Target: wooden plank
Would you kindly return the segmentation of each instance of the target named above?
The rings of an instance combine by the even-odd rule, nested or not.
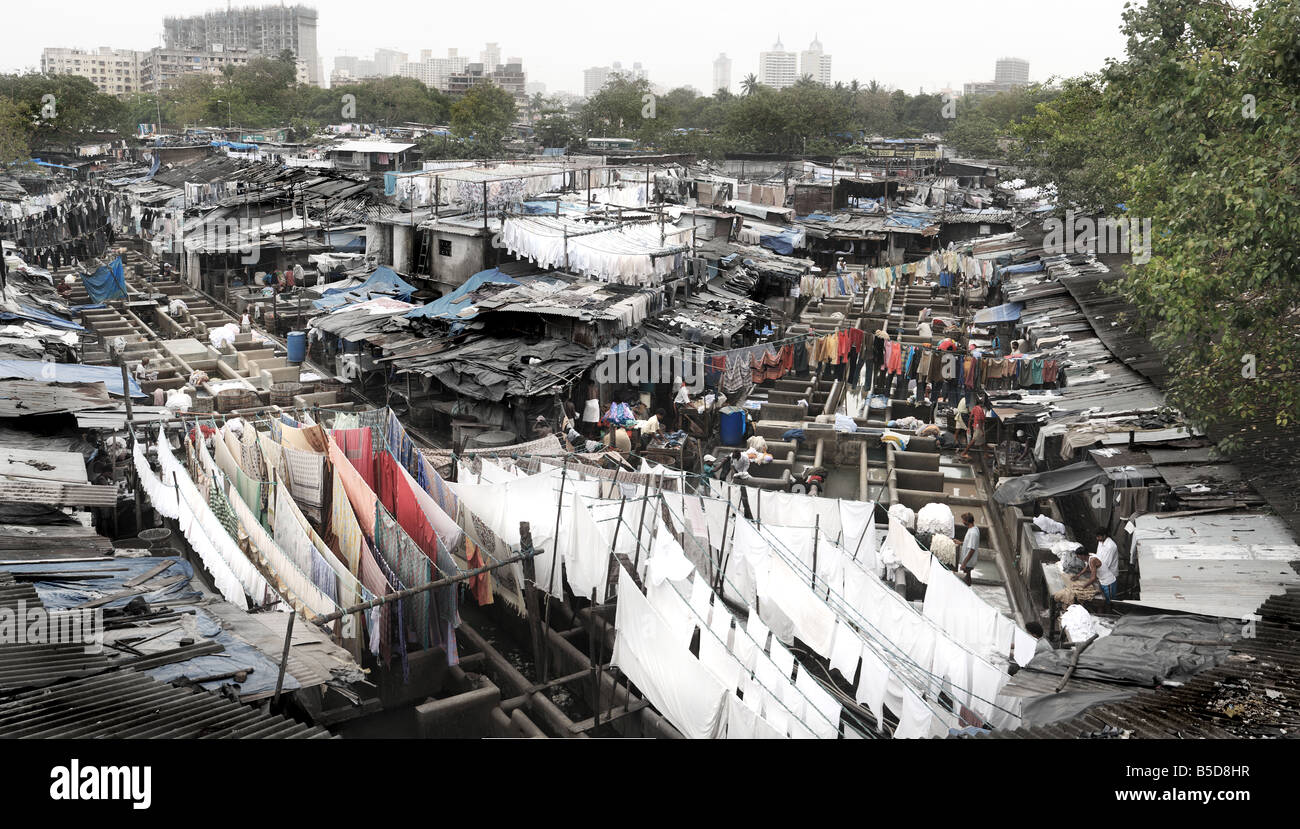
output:
[[[129,587],[112,594],[95,599],[76,606],[76,609],[86,609],[100,606],[121,598],[130,597],[160,590],[187,579],[184,575],[179,575],[157,582]]]
[[[167,560],[160,563],[146,572],[124,583],[124,587],[133,587],[147,582],[167,569],[175,562],[172,560]]]

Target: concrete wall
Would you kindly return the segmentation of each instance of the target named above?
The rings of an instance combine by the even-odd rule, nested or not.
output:
[[[491,242],[488,237],[440,231],[429,231],[430,241],[428,270],[431,277],[445,293],[464,283],[470,277],[488,267],[484,248]],[[450,256],[440,254],[440,242],[449,242],[451,247]]]

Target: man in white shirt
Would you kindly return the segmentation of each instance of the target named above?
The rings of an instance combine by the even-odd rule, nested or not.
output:
[[[973,569],[979,558],[980,531],[975,523],[975,519],[972,513],[966,512],[961,517],[966,530],[957,558],[958,565],[957,572],[959,576],[963,576],[967,585],[971,585]]]
[[[1096,581],[1108,603],[1115,598],[1115,591],[1117,584],[1118,560],[1118,548],[1114,541],[1108,537],[1107,531],[1102,527],[1096,530],[1097,550],[1089,559],[1087,569],[1074,577],[1075,582],[1086,573],[1089,579],[1081,586],[1086,587]]]
[[[929,322],[923,320],[918,324],[917,331],[918,335],[929,340],[933,338],[932,328]]]

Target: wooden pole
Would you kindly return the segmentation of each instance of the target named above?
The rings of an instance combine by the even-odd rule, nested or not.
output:
[[[812,552],[812,569],[811,586],[815,593],[816,587],[817,568],[818,558],[818,551],[820,531],[819,527],[820,521],[820,514],[815,516],[814,537],[814,542]]]
[[[562,464],[562,471],[561,484],[557,501],[557,513],[552,542],[553,551],[543,623],[545,627],[549,632],[549,619],[551,604],[551,598],[554,594],[557,569],[561,569],[559,538],[558,534],[563,506],[563,499],[564,489],[567,477],[567,456]],[[543,638],[544,649],[543,658],[540,668],[540,682],[546,682],[548,674],[549,650],[548,636]]]
[[[283,684],[291,643],[291,639],[296,615],[296,611],[289,612],[289,615],[281,660],[278,671],[276,686],[272,702],[272,708],[278,706]]]

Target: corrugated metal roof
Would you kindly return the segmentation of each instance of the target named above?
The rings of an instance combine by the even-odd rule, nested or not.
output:
[[[1240,619],[1254,610],[1266,598],[1300,582],[1300,577],[1288,562],[1300,559],[1300,548],[1285,522],[1277,517],[1252,513],[1230,514],[1219,513],[1163,518],[1154,514],[1136,517],[1136,550],[1141,576],[1141,597],[1131,603],[1152,607]]]
[[[1266,600],[1255,612],[1263,619],[1255,625],[1254,636],[1236,641],[1226,662],[1200,674],[1181,686],[1140,691],[1125,701],[1094,706],[1075,718],[1050,725],[989,733],[988,738],[1079,738],[1083,737],[1180,738],[1247,738],[1293,736],[1300,727],[1300,589],[1291,588]]]

